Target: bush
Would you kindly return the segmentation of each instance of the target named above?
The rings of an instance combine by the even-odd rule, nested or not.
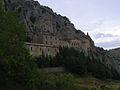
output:
[[[41,67],[58,67],[60,66],[60,67],[62,66],[66,68],[69,72],[78,74],[78,75],[82,76],[89,75],[89,74],[95,77],[103,80],[110,79],[119,79],[120,75],[119,74],[115,69],[111,69],[111,70],[107,67],[101,62],[100,61],[93,58],[94,59],[90,59],[90,58],[85,56],[84,53],[78,51],[73,48],[66,48],[66,47],[64,48],[60,47],[59,49],[59,53],[57,53],[56,57],[53,58],[49,57],[41,56],[43,57],[38,58],[37,63],[41,69]]]
[[[74,84],[72,77],[72,75],[70,74],[64,74],[60,73],[58,74],[50,74],[48,75],[44,74],[40,76],[41,80],[39,84],[39,90],[76,90],[77,88]]]

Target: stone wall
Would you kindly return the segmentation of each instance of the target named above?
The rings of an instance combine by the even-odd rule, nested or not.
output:
[[[59,46],[63,47],[67,47],[70,48],[70,45],[68,41],[60,40],[59,42]]]
[[[82,45],[80,40],[77,40],[73,39],[75,40],[70,40],[70,47],[76,48],[80,48]]]
[[[43,44],[54,45],[55,46],[59,46],[59,39],[53,35],[49,35],[45,34],[44,36],[43,34]]]
[[[53,73],[58,72],[65,72],[66,71],[64,67],[55,67],[51,68],[53,67],[49,67],[47,68],[43,68],[39,69],[39,72],[44,73],[52,73],[55,72]]]
[[[84,51],[86,55],[88,55],[88,51],[90,47],[90,43],[89,40],[85,39],[87,40],[82,40],[82,48]]]
[[[70,47],[80,50],[78,49],[82,49],[85,53],[87,55],[88,55],[88,51],[90,47],[90,45],[89,40],[85,39],[87,40],[83,39],[85,40],[79,39],[81,40],[74,39],[69,41],[70,45]]]
[[[29,43],[27,42],[25,43],[27,48],[29,49],[30,53],[30,55],[38,57],[44,54],[45,56],[49,55],[47,56],[55,56],[58,51],[59,53],[59,48],[54,46],[54,47],[51,45],[42,44],[34,43]]]

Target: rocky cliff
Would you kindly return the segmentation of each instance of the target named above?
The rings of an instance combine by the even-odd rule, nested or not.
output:
[[[37,1],[29,0],[4,0],[5,4],[6,10],[15,10],[19,12],[20,16],[21,19],[25,22],[26,26],[26,31],[27,35],[29,35],[33,43],[34,42],[35,42],[39,43],[39,38],[40,36],[38,35],[42,34],[47,33],[58,36],[59,38],[64,39],[71,39],[78,38],[79,40],[79,37],[85,38],[89,38],[90,39],[89,37],[85,35],[82,31],[77,31],[72,23],[71,23],[67,17],[64,17],[60,15],[58,15],[52,11],[53,10],[48,7],[47,7],[40,5]]]
[[[120,69],[120,48],[115,48],[117,49],[113,49],[109,50],[107,54],[112,58],[115,60],[117,61],[115,62],[117,62],[119,66],[119,71]]]
[[[110,67],[112,67],[116,68],[116,64],[114,60],[112,59],[107,55],[106,54],[107,51],[105,51],[101,48],[96,47],[95,48],[94,43],[88,34],[86,35],[80,30],[76,30],[74,26],[69,20],[67,17],[62,16],[55,13],[48,7],[40,5],[37,1],[29,0],[3,0],[3,3],[4,1],[6,11],[12,10],[16,10],[19,14],[20,20],[25,22],[26,28],[26,33],[29,38],[28,42],[41,43],[41,35],[46,34],[46,33],[50,35],[54,35],[60,39],[64,40],[73,39],[87,40],[89,41],[89,45],[90,47],[87,52],[88,52],[88,55],[92,58],[96,58],[94,59],[99,60],[104,63]]]

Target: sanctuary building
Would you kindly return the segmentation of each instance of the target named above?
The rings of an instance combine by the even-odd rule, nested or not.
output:
[[[41,43],[35,43],[27,42],[25,43],[27,48],[29,49],[31,55],[34,56],[38,57],[42,55],[43,53],[46,57],[46,55],[54,57],[59,51],[59,47],[63,47],[74,48],[78,50],[82,50],[87,54],[88,49],[90,48],[90,44],[88,39],[84,40],[86,39],[82,40],[84,39],[78,39],[80,40],[76,39],[62,40],[56,37],[57,36],[49,35],[43,35],[41,39]]]

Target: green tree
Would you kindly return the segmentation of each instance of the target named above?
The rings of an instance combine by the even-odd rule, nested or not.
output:
[[[29,51],[25,48],[24,42],[26,39],[25,31],[25,27],[23,23],[19,22],[18,16],[16,12],[12,11],[5,12],[2,4],[0,0],[0,89],[5,90],[3,89],[8,90],[26,90],[26,88],[30,88],[28,89],[30,90],[34,90],[32,89],[35,88],[35,84],[36,74],[35,75],[37,68],[36,70],[36,65],[34,61],[34,58],[29,55]],[[32,88],[31,88],[28,87],[32,86]]]

